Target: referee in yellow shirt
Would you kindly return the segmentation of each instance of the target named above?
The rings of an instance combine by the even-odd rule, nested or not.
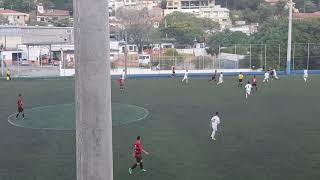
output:
[[[7,81],[11,80],[11,74],[9,68],[7,68],[6,75],[6,77]]]
[[[243,85],[244,75],[240,72],[239,76],[238,77],[239,82],[238,87],[242,87]]]

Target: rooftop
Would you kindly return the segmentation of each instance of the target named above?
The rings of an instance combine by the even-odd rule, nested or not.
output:
[[[3,9],[0,8],[0,14],[15,14],[26,15],[28,14],[20,12],[13,10],[9,9],[5,9],[1,8]]]
[[[50,9],[48,10],[47,10],[43,13],[38,13],[38,15],[43,16],[70,16],[70,12],[66,10]]]
[[[315,12],[313,13],[293,13],[293,18],[298,19],[314,18],[320,18],[320,12]]]

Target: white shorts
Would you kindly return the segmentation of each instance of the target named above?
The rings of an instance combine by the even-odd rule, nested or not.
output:
[[[251,94],[251,90],[246,90],[246,94],[250,95]]]
[[[217,131],[217,125],[216,124],[212,124],[212,127],[213,131]]]

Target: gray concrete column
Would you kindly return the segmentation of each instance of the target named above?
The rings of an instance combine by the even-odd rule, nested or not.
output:
[[[105,0],[74,0],[74,19],[76,70],[76,106],[76,150],[77,172],[77,180],[113,180],[112,128],[111,103],[110,73],[109,42],[108,2]]]

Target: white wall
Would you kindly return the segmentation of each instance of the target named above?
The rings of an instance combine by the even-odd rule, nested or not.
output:
[[[49,54],[49,48],[45,46],[39,47],[41,46],[30,46],[29,48],[29,52],[26,45],[19,45],[18,48],[19,49],[23,51],[25,55],[26,56],[22,58],[28,59],[29,61],[39,61],[40,53],[41,51],[41,55]],[[29,54],[29,59],[28,58],[28,52]]]
[[[1,43],[4,47],[6,43],[6,47],[10,49],[15,49],[17,46],[17,44],[21,44],[22,40],[21,36],[11,36],[7,35],[9,36],[0,35],[0,45]]]

